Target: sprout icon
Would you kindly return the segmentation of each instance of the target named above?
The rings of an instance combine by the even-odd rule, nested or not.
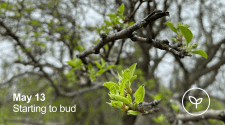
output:
[[[192,96],[189,96],[189,100],[191,103],[196,105],[196,109],[197,109],[197,105],[201,103],[202,102],[202,98],[198,98],[196,101],[196,98]],[[193,100],[196,102],[192,102],[192,98]]]

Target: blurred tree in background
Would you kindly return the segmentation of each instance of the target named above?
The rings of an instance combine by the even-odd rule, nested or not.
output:
[[[219,111],[224,111],[225,95],[225,39],[223,34],[225,30],[224,9],[225,3],[221,0],[216,1],[204,0],[110,0],[15,0],[4,0],[0,2],[0,63],[1,67],[0,74],[0,123],[9,124],[97,124],[127,124],[131,125],[150,124],[176,124],[181,123],[186,124],[188,120],[195,124],[224,124],[219,120],[224,120]],[[208,55],[208,60],[196,55],[181,59],[171,52],[159,49],[147,43],[134,42],[129,38],[114,40],[99,48],[99,52],[92,52],[83,58],[81,55],[86,51],[90,50],[97,45],[104,36],[99,35],[102,33],[109,35],[120,31],[138,21],[142,20],[154,10],[170,11],[170,16],[161,18],[149,24],[147,27],[137,30],[137,34],[145,38],[158,39],[168,39],[171,45],[173,43],[171,39],[175,34],[171,32],[164,23],[168,20],[174,24],[181,22],[189,25],[193,33],[193,43],[199,43],[199,47],[204,49]],[[101,86],[104,82],[117,80],[116,71],[120,72],[133,64],[137,62],[137,69],[134,73],[138,76],[131,86],[135,90],[141,85],[145,85],[146,91],[145,101],[151,102],[155,99],[163,99],[159,106],[159,112],[151,115],[146,116],[136,115],[138,116],[127,115],[120,110],[112,108],[106,103],[109,99],[108,94],[108,90]],[[183,116],[180,105],[183,93],[192,87],[198,87],[207,91],[211,97],[210,116],[216,116],[203,119],[201,118],[187,118]],[[45,114],[38,112],[18,113],[13,111],[13,104],[25,105],[47,106],[51,105],[59,108],[61,104],[68,107],[76,104],[76,112],[48,112]],[[20,101],[18,102],[13,101],[13,93],[20,93],[26,95],[33,95],[34,98],[37,93],[45,93],[45,101],[38,101],[32,98],[30,103]],[[109,14],[116,13],[118,8],[124,2],[125,8],[123,18],[116,20],[110,22]],[[196,98],[202,95],[200,93],[195,93]],[[194,108],[192,106],[187,104],[188,109]],[[202,105],[207,105],[205,101]]]

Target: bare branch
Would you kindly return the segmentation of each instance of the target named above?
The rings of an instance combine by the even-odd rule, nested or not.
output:
[[[223,121],[225,124],[225,110],[213,110],[211,109],[209,110],[203,114],[198,116],[195,116],[187,114],[177,114],[176,118],[179,120],[186,121],[196,121],[210,119],[215,119]],[[196,112],[196,114],[200,114],[200,112]]]
[[[2,86],[12,82],[13,80],[24,75],[35,75],[42,76],[43,74],[36,73],[32,72],[23,72],[25,73],[21,73],[12,77],[7,81],[3,83],[0,83],[0,86]]]
[[[60,94],[61,96],[70,97],[74,97],[78,95],[81,95],[87,92],[96,90],[104,87],[101,85],[104,83],[95,83],[97,84],[91,87],[88,87],[81,89],[78,90],[73,92],[66,93],[64,92]]]
[[[125,39],[123,39],[121,44],[117,58],[115,62],[115,64],[119,64],[119,59],[122,52],[122,49],[125,42]]]
[[[192,56],[184,49],[178,48],[180,47],[176,45],[174,46],[169,45],[169,41],[165,39],[166,40],[162,40],[156,39],[155,40],[150,38],[146,38],[140,37],[136,35],[132,35],[134,36],[131,38],[133,41],[137,41],[138,42],[151,44],[153,46],[159,49],[166,50],[173,53],[175,55],[180,58],[184,58],[186,56]]]

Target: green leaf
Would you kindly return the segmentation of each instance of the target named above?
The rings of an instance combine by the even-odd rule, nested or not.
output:
[[[177,113],[180,109],[180,107],[173,103],[172,102],[171,106]]]
[[[129,26],[131,26],[136,23],[134,22],[131,22],[127,25]]]
[[[118,101],[122,102],[126,104],[130,104],[129,98],[128,100],[126,97],[124,97],[119,95],[115,95],[115,99]]]
[[[30,20],[31,25],[36,26],[40,25],[40,22],[37,20]]]
[[[177,33],[177,29],[175,28],[173,24],[168,21],[165,23],[172,31],[175,31],[173,32]]]
[[[105,72],[105,69],[100,69],[102,70],[97,71],[96,76],[99,76]]]
[[[160,100],[162,98],[162,94],[156,94],[158,95],[153,96],[155,95],[150,95],[153,99]]]
[[[122,3],[122,5],[118,8],[117,9],[118,14],[119,13],[123,13],[125,8],[124,5],[124,3]]]
[[[96,79],[96,75],[93,73],[91,73],[90,78],[91,78],[91,82],[92,82]]]
[[[104,86],[108,88],[109,89],[111,88],[109,87],[115,86],[118,91],[119,89],[119,87],[116,83],[112,82],[107,82],[102,85],[103,86]]]
[[[115,67],[115,65],[109,65],[108,67],[107,65],[107,70]]]
[[[127,80],[126,80],[124,81],[120,84],[119,90],[120,94],[120,95],[124,96],[124,89],[127,82]]]
[[[198,47],[199,43],[194,43],[196,44],[192,45],[192,47],[190,48],[195,49]]]
[[[112,107],[113,107],[112,104],[113,103],[105,102],[108,104]]]
[[[124,79],[130,80],[131,73],[129,69],[126,69],[123,74]]]
[[[130,101],[128,102],[132,103],[132,99],[130,95],[131,94],[127,94],[127,97],[126,98]]]
[[[135,76],[134,76],[130,79],[130,83],[132,83],[134,79],[135,80],[137,76],[136,74]]]
[[[109,28],[105,29],[104,33],[105,32],[106,33],[108,33],[110,29]]]
[[[18,60],[22,60],[24,58],[22,56],[18,56]]]
[[[99,31],[103,30],[105,27],[103,24],[99,29]]]
[[[74,67],[78,66],[77,65],[74,61],[67,61],[68,64]]]
[[[130,115],[137,115],[141,113],[138,111],[128,110],[127,114]]]
[[[116,100],[115,96],[114,91],[111,91],[110,89],[110,93],[108,93],[109,96],[111,100]],[[113,85],[111,88],[114,87]]]
[[[96,66],[100,69],[101,69],[101,64],[99,62],[95,61]]]
[[[170,39],[176,42],[179,41],[175,38]]]
[[[42,47],[45,47],[45,44],[39,41],[36,41],[35,39],[34,44]]]
[[[118,108],[122,108],[122,104],[124,103],[117,101],[115,101],[111,100],[111,105],[113,107]],[[108,103],[109,104],[110,106],[110,103]]]
[[[105,61],[102,57],[101,59],[102,67],[105,67]]]
[[[91,27],[92,29],[98,31],[98,28],[96,27]]]
[[[132,77],[135,71],[137,63],[134,63],[133,65],[129,67],[130,73],[131,78]]]
[[[78,45],[77,47],[80,52],[83,52],[85,49],[86,48],[81,45]],[[75,41],[74,39],[73,42]]]
[[[166,119],[166,117],[162,114],[156,118],[153,118],[153,119],[156,123],[163,124],[164,124],[164,122]]]
[[[115,94],[119,94],[118,92],[119,90],[119,86],[118,88],[115,86],[111,86],[110,89],[110,93]]]
[[[111,18],[109,19],[113,19],[117,17],[115,14],[110,14],[106,15]]]
[[[190,43],[193,37],[193,34],[192,33],[187,27],[183,26],[178,26],[178,27],[180,30],[182,34],[185,38],[188,45]]]
[[[145,95],[145,90],[144,85],[143,85],[139,87],[137,91],[136,91],[134,95],[135,95],[135,99],[137,104],[140,104],[138,103],[143,102]]]
[[[92,70],[92,66],[89,62],[88,67],[89,71],[91,71]]]
[[[111,22],[104,20],[104,21],[106,24],[106,26],[112,26],[113,25],[112,22]]]
[[[205,51],[203,50],[193,50],[192,53],[200,55],[206,59],[207,59],[207,55]]]

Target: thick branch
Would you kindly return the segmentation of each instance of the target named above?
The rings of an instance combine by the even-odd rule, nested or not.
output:
[[[101,48],[106,44],[112,41],[120,39],[129,38],[131,37],[133,32],[137,30],[147,26],[149,23],[153,22],[158,19],[162,17],[170,15],[169,14],[169,12],[155,11],[154,12],[147,16],[144,20],[140,21],[129,27],[116,33],[106,36],[103,38],[102,39],[97,45],[92,48],[85,51],[77,55],[77,57],[81,59],[84,64],[87,64],[86,60],[84,58],[89,55],[92,54],[98,54]]]
[[[225,122],[225,110],[208,110],[208,111],[201,115],[197,116],[195,116],[187,114],[177,114],[177,117],[176,115],[177,120],[188,121],[196,121],[200,120],[213,119],[221,120],[221,121]],[[201,113],[199,112],[195,113],[197,114]]]
[[[40,74],[32,72],[26,72],[19,74],[12,77],[7,81],[3,83],[0,83],[0,86],[5,85],[8,83],[10,83],[15,79],[24,75],[28,75],[26,74],[31,75],[35,75],[42,76],[42,74]]]
[[[103,84],[99,83],[95,85],[94,86],[81,89],[77,90],[78,91],[71,92],[67,93],[69,92],[65,93],[66,92],[61,93],[61,96],[70,97],[74,97],[80,95],[81,95],[87,92],[96,90],[104,87],[101,85]]]
[[[159,49],[166,50],[173,53],[175,55],[180,58],[184,58],[186,56],[192,56],[184,49],[179,48],[179,46],[175,45],[173,46],[169,45],[169,41],[165,39],[166,40],[162,40],[156,39],[146,38],[140,37],[136,35],[132,35],[134,36],[131,38],[133,41],[137,41],[138,42],[151,44],[153,46]]]

